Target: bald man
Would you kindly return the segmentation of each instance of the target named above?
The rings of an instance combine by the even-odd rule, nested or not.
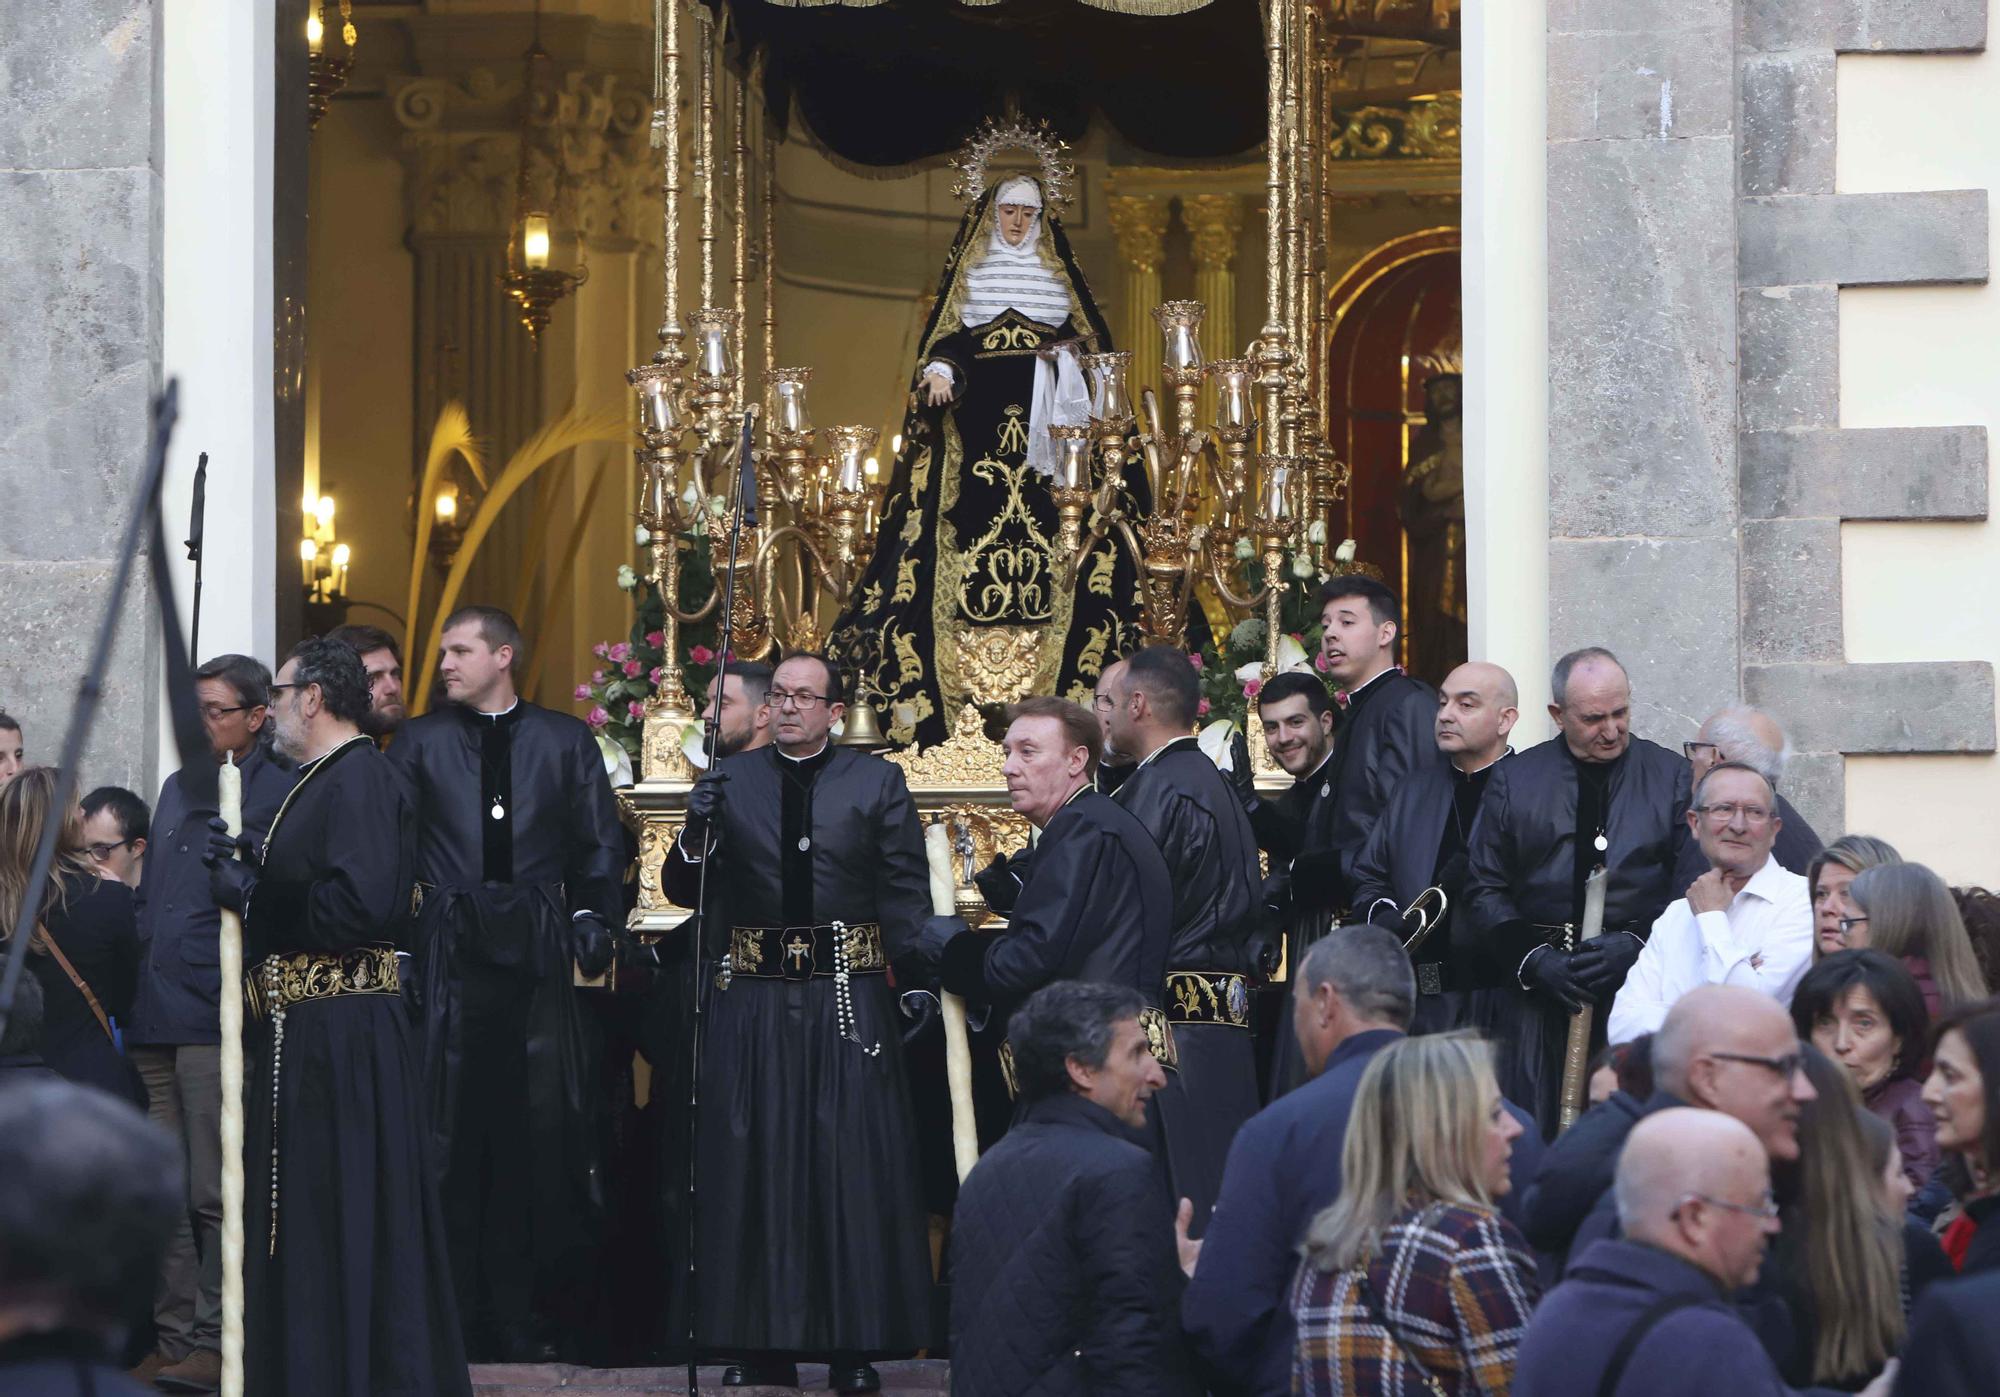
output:
[[[1698,784],[1718,762],[1734,762],[1749,766],[1771,783],[1781,824],[1771,854],[1780,867],[1803,877],[1824,843],[1804,817],[1785,798],[1780,789],[1792,751],[1790,741],[1777,719],[1765,710],[1747,705],[1735,705],[1718,710],[1704,721],[1694,739],[1682,744],[1691,765],[1693,781]],[[1673,886],[1677,896],[1685,894],[1690,883],[1709,871],[1710,863],[1700,845],[1690,840],[1683,848],[1675,870]]]
[[[1468,840],[1490,777],[1512,750],[1507,741],[1519,717],[1517,685],[1510,673],[1496,664],[1473,661],[1458,666],[1444,680],[1434,720],[1435,753],[1417,765],[1393,794],[1355,862],[1355,912],[1408,936],[1415,926],[1403,924],[1402,913],[1427,887],[1442,887],[1450,905],[1459,902],[1466,884]],[[1472,945],[1454,943],[1450,911],[1411,952],[1418,992],[1411,1033],[1443,1031],[1465,1026],[1474,1017],[1474,992],[1506,982]]]
[[[1778,1224],[1765,1148],[1751,1128],[1719,1112],[1680,1108],[1658,1112],[1634,1128],[1619,1164],[1614,1188],[1624,1237],[1596,1242],[1581,1254],[1535,1312],[1519,1350],[1511,1390],[1517,1397],[1602,1392],[1638,1397],[1721,1393],[1765,1397],[1791,1393],[1756,1334],[1730,1302],[1731,1295],[1756,1281]]]

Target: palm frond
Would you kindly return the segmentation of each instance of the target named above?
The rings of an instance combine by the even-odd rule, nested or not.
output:
[[[413,655],[411,648],[415,638],[423,576],[434,519],[431,500],[454,454],[461,458],[484,490],[483,446],[473,434],[469,415],[463,403],[453,399],[442,406],[434,425],[416,497],[416,533],[410,571],[405,617],[404,652],[406,660]]]

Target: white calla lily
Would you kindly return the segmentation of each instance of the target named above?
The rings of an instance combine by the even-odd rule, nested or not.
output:
[[[1301,643],[1289,634],[1279,636],[1277,672],[1281,673],[1311,669],[1311,662]]]
[[[1226,773],[1233,771],[1233,754],[1231,750],[1231,740],[1235,730],[1235,724],[1227,718],[1215,720],[1201,729],[1197,738],[1199,748],[1222,771]]]

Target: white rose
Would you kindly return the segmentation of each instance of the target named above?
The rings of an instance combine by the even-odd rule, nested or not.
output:
[[[709,501],[709,511],[712,516],[720,520],[725,514],[728,507],[728,499],[722,495],[713,495]]]
[[[682,503],[689,511],[693,511],[699,506],[701,495],[696,485],[691,481],[685,488],[680,497]]]
[[[1256,557],[1256,550],[1249,537],[1239,537],[1235,545],[1235,555],[1239,560],[1248,561]]]
[[[644,547],[650,543],[651,539],[650,531],[642,524],[635,526],[635,542],[637,546]]]
[[[637,585],[637,576],[633,569],[627,564],[620,564],[617,571],[617,584],[620,589],[630,591]]]
[[[1347,538],[1339,545],[1335,552],[1335,562],[1344,565],[1351,564],[1355,559],[1357,548],[1356,541],[1351,538]]]
[[[1322,546],[1327,542],[1327,528],[1324,520],[1315,519],[1309,526],[1307,532],[1308,541],[1313,545]]]
[[[1314,568],[1311,558],[1303,552],[1293,557],[1291,569],[1294,576],[1301,579],[1308,579],[1314,577]]]

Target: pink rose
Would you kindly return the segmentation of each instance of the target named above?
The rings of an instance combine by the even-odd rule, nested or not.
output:
[[[643,665],[636,659],[627,659],[622,666],[622,672],[629,678],[637,678],[643,671]]]
[[[639,701],[630,701],[627,706],[627,710],[630,717],[636,720],[643,719],[645,712],[644,704]]]
[[[690,648],[688,655],[690,662],[699,665],[708,665],[715,657],[714,651],[702,645],[695,645]]]
[[[602,729],[609,722],[609,715],[602,705],[592,707],[586,718],[587,723],[594,729]]]
[[[1262,679],[1251,679],[1244,684],[1243,691],[1246,698],[1255,699],[1262,688]]]
[[[599,658],[609,658],[609,642],[600,642],[592,647],[592,653]]]
[[[592,692],[590,686],[581,684],[575,687],[573,698],[580,702],[591,700]]]
[[[1313,663],[1316,670],[1322,673],[1328,672],[1329,668],[1328,660],[1323,651],[1315,656]]]
[[[1210,711],[1211,706],[1209,700],[1204,698],[1199,701],[1197,711],[1197,716],[1206,716]]]
[[[656,649],[661,648],[664,643],[664,635],[662,631],[656,630],[647,633],[645,639],[647,644]]]
[[[664,668],[655,666],[649,673],[649,682],[656,688],[661,684],[664,672]]]
[[[1192,667],[1197,670],[1202,670],[1204,667],[1204,660],[1201,654],[1192,652],[1188,654],[1188,659]]]
[[[606,657],[614,662],[621,664],[627,660],[630,654],[630,645],[625,642],[618,642],[610,647]]]
[[[590,682],[594,685],[600,685],[604,684],[608,677],[608,672],[602,668],[598,668],[593,671]]]

